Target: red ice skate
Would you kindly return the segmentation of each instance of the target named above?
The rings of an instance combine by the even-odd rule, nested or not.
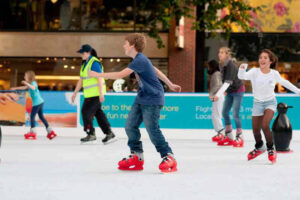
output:
[[[24,135],[25,139],[28,140],[36,140],[36,133],[32,132],[30,132],[25,134]]]
[[[241,137],[237,137],[236,140],[233,141],[233,147],[243,147],[244,146],[244,142],[242,138]]]
[[[272,163],[273,164],[277,163],[276,162],[277,157],[276,150],[275,152],[272,148],[271,150],[268,150],[268,158]]]
[[[128,158],[124,158],[120,161],[119,161],[118,165],[119,165],[118,169],[121,170],[132,171],[136,171],[143,170],[143,168],[144,160],[139,159],[137,155],[131,154]]]
[[[159,168],[161,171],[161,172],[165,173],[176,172],[177,170],[177,163],[175,159],[174,160],[173,156],[169,155],[167,156],[165,156],[159,166]]]
[[[213,143],[214,142],[218,142],[224,138],[224,135],[222,133],[218,133],[218,134],[213,137],[212,138]]]
[[[54,131],[51,131],[51,132],[47,134],[47,138],[50,140],[54,139],[57,135]]]
[[[227,136],[226,136],[218,142],[218,146],[229,146],[233,145],[234,140],[231,139]]]
[[[265,149],[254,149],[253,151],[249,152],[248,157],[248,161],[249,161],[255,158],[265,152]]]

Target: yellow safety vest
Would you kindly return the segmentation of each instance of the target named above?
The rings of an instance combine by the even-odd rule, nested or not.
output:
[[[80,78],[82,79],[83,93],[84,97],[87,98],[99,96],[99,90],[98,79],[93,77],[89,77],[88,74],[88,73],[91,69],[93,62],[95,62],[95,61],[100,63],[102,70],[102,74],[104,71],[103,67],[102,65],[98,59],[96,57],[92,56],[89,60],[85,67],[85,69],[84,67],[84,63],[82,64],[80,72]],[[106,88],[105,81],[102,77],[103,88],[102,86],[102,93],[103,95],[106,94]],[[83,71],[83,67],[84,69]]]

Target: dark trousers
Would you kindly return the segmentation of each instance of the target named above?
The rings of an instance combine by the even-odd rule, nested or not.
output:
[[[34,128],[35,126],[35,117],[37,113],[39,117],[41,121],[42,121],[46,128],[50,127],[49,126],[48,123],[43,114],[43,107],[44,103],[43,103],[39,105],[37,105],[32,107],[32,112],[31,110],[30,118],[31,128]]]
[[[93,120],[95,116],[96,118],[96,119],[101,129],[104,134],[108,134],[111,133],[111,127],[109,122],[108,121],[106,116],[101,107],[101,103],[99,99],[99,96],[95,97],[87,98],[85,98],[83,104],[81,112],[82,112],[82,116],[84,125],[84,130],[88,135],[95,134],[95,130],[93,126]]]

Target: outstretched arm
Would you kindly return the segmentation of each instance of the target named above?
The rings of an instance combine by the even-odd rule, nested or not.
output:
[[[12,90],[26,90],[29,88],[26,86],[18,86],[20,87],[15,87],[9,88]]]
[[[300,95],[300,89],[295,86],[287,80],[283,79],[280,75],[279,72],[276,71],[276,81],[280,84],[286,88],[299,95]]]
[[[37,89],[36,88],[36,87],[30,84],[26,81],[23,80],[22,83],[23,84],[27,87],[33,90]]]
[[[126,68],[121,71],[119,72],[101,73],[98,73],[94,71],[89,71],[88,76],[91,77],[99,77],[107,79],[120,79],[130,75],[130,74],[134,72],[133,70],[129,68]]]
[[[171,90],[177,92],[181,92],[181,86],[174,84],[167,78],[168,77],[164,75],[160,70],[155,67],[154,66],[157,75],[159,79],[163,81]]]

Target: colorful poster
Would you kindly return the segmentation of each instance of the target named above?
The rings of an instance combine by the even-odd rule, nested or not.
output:
[[[72,92],[53,92],[41,91],[41,95],[44,100],[44,115],[50,125],[54,127],[76,127],[77,125],[77,106],[76,104],[72,104],[71,100]],[[32,107],[30,101],[31,101],[30,97],[28,97],[26,102],[27,106],[26,113],[26,125],[30,127],[30,115]],[[44,126],[39,118],[37,114],[36,119],[38,126]]]
[[[15,126],[21,126],[25,124],[25,91],[0,91],[0,125]],[[11,101],[12,97],[16,99],[16,101]]]
[[[264,6],[263,10],[256,13],[251,13],[253,20],[252,26],[257,27],[258,31],[265,32],[300,32],[300,1],[298,0],[248,0],[251,6]]]

